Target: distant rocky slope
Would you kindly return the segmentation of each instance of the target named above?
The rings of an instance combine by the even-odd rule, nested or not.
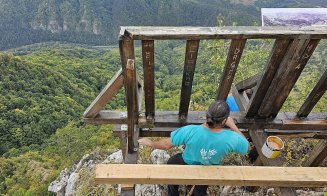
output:
[[[0,50],[38,42],[51,41],[66,41],[71,42],[104,45],[116,43],[119,26],[134,25],[170,25],[183,26],[187,25],[194,26],[213,26],[217,24],[217,16],[223,16],[226,25],[247,25],[260,24],[260,8],[265,7],[327,7],[326,1],[320,0],[312,0],[308,3],[303,0],[287,0],[283,1],[275,0],[265,0],[261,1],[255,0],[181,0],[177,1],[161,0],[154,1],[150,0],[67,0],[0,0],[0,39]]]

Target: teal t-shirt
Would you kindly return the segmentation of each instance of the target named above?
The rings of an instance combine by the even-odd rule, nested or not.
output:
[[[213,132],[209,130],[209,129],[202,125],[188,125],[175,130],[171,134],[171,141],[174,146],[185,145],[185,149],[182,154],[182,156],[185,162],[190,165],[219,165],[222,159],[231,152],[235,152],[241,154],[246,154],[248,150],[248,141],[238,133],[227,129],[223,129],[219,132]]]

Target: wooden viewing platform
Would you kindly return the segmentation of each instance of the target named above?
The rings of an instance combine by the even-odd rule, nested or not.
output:
[[[286,112],[280,111],[307,63],[321,40],[327,39],[327,27],[135,27],[121,27],[119,39],[119,45],[122,67],[94,100],[84,113],[85,122],[91,124],[116,124],[115,133],[120,139],[125,163],[136,164],[138,157],[138,145],[137,140],[140,136],[161,137],[169,137],[170,132],[178,127],[189,124],[200,124],[205,122],[205,111],[189,111],[198,52],[202,40],[215,39],[230,40],[230,46],[220,80],[217,86],[217,94],[211,99],[220,100],[225,100],[231,91],[241,111],[230,114],[239,128],[243,128],[246,135],[253,143],[260,155],[254,165],[265,166],[283,166],[282,159],[268,159],[263,156],[260,150],[264,142],[269,135],[280,135],[288,137],[319,138],[318,143],[305,162],[306,168],[274,168],[240,167],[237,171],[243,173],[225,175],[226,179],[240,177],[239,181],[230,184],[237,185],[244,183],[249,185],[282,186],[310,186],[310,174],[311,171],[321,177],[318,172],[325,173],[326,168],[319,168],[311,169],[306,167],[318,166],[327,157],[327,109],[318,114],[311,111],[324,95],[327,89],[327,69],[322,75],[305,100],[297,100],[302,102],[301,107],[294,111]],[[182,77],[180,98],[178,111],[155,111],[155,41],[161,40],[185,40],[185,47],[184,68]],[[261,72],[235,84],[234,79],[240,61],[249,39],[268,39],[273,40],[273,45]],[[108,111],[102,109],[118,92],[122,88],[124,88],[127,106],[127,111]],[[142,51],[143,78],[136,72],[134,40],[140,40]],[[241,176],[250,171],[257,173],[266,170],[269,174],[260,176],[268,176],[272,174],[276,177],[265,180],[247,181],[253,178]],[[288,184],[287,180],[294,175],[285,176],[285,181],[280,179],[283,183],[273,182],[278,178],[274,174],[278,172],[283,175],[294,171],[299,171],[293,176],[298,178]],[[107,178],[100,173],[108,173],[105,166],[98,166],[97,177],[105,182]],[[280,188],[278,192],[282,195],[297,195],[292,188]],[[210,182],[205,180],[209,175],[197,180],[199,184]],[[140,171],[143,166],[134,165],[133,173]],[[250,97],[246,92],[249,88],[254,92]],[[144,182],[160,182],[153,179]],[[176,180],[176,184],[181,184],[183,180]],[[122,166],[122,170],[126,170],[128,166]],[[194,178],[199,178],[201,174],[196,174]],[[142,108],[143,98],[145,104],[143,111]],[[175,176],[169,176],[169,179],[173,180]],[[127,195],[135,193],[129,190]],[[223,168],[227,171],[228,167],[217,167]],[[306,179],[309,184],[304,184]],[[172,173],[177,175],[178,171]],[[312,186],[319,185],[313,183]]]

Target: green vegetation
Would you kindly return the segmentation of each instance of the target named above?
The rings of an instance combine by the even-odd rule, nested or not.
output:
[[[320,0],[287,0],[283,1],[277,0],[252,0],[247,2],[235,0],[178,0],[174,1],[166,0],[136,0],[132,1],[124,0],[67,0],[63,1],[47,0],[0,0],[0,50],[11,48],[24,45],[48,41],[58,41],[76,43],[101,45],[116,44],[119,26],[135,25],[178,26],[216,26],[216,16],[224,16],[226,25],[247,25],[260,24],[260,8],[265,7],[327,7],[326,1]]]
[[[38,44],[13,50],[7,53],[0,54],[0,151],[0,194],[7,195],[47,195],[47,185],[55,179],[64,168],[72,166],[86,154],[94,151],[107,152],[119,148],[119,141],[112,136],[112,126],[86,126],[81,120],[83,112],[120,67],[120,56],[117,48],[95,48],[78,45],[62,45],[55,43],[49,44]],[[185,47],[185,41],[158,41],[155,48],[156,106],[158,110],[178,110]],[[229,48],[229,41],[203,41],[200,46],[191,101],[190,110],[205,110],[208,104],[214,99],[225,61],[225,56]],[[290,96],[283,106],[283,111],[297,111],[312,88],[326,69],[326,44],[322,43],[305,69]],[[239,66],[234,82],[240,81],[261,71],[265,64],[272,45],[272,40],[261,41],[249,40]],[[123,90],[106,107],[110,109],[124,109],[125,103]],[[314,110],[317,112],[326,111],[327,100],[324,96]],[[136,48],[136,55],[137,69],[141,71],[141,48]],[[287,159],[294,160],[290,146]],[[86,193],[90,189],[84,184],[82,193]],[[86,177],[89,171],[85,171],[82,176]],[[84,179],[91,185],[90,179]]]

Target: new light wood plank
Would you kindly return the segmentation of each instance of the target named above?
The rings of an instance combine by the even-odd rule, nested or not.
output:
[[[223,74],[220,81],[216,96],[216,100],[226,100],[227,97],[229,92],[239,63],[246,43],[246,39],[232,39],[231,44],[227,58],[225,65]]]
[[[268,117],[274,117],[278,112],[295,84],[301,73],[304,67],[311,56],[315,48],[319,42],[319,40],[313,40],[308,37],[300,37],[294,40],[289,49],[271,83],[259,110],[258,115],[263,118]]]
[[[297,167],[267,167],[245,166],[206,166],[184,165],[163,165],[141,164],[100,164],[96,166],[96,183],[105,183],[112,184],[123,183],[142,184],[175,184],[198,185],[213,185],[258,186],[272,186],[295,187],[323,187],[327,185],[327,172],[327,168]]]
[[[297,113],[298,116],[301,117],[305,117],[309,114],[320,99],[323,96],[327,89],[327,70],[326,70],[314,88],[310,93],[309,95],[300,109]]]
[[[327,27],[260,27],[256,26],[218,27],[169,27],[147,26],[140,27],[130,26],[121,27],[120,35],[126,37],[136,40],[166,40],[181,39],[185,40],[200,39],[271,39],[282,38],[293,39],[300,35],[312,35],[312,38],[322,39],[327,38]]]
[[[83,116],[86,118],[94,118],[99,112],[119,91],[123,85],[124,76],[122,74],[122,69],[120,69],[113,77],[100,93],[87,109],[85,111]]]
[[[151,118],[152,120],[155,114],[155,107],[154,86],[155,82],[154,75],[154,40],[143,40],[142,43],[142,57],[143,61],[144,81],[145,101],[145,114],[148,119]]]
[[[284,57],[287,51],[292,40],[288,39],[279,39],[275,40],[274,45],[271,52],[266,65],[260,79],[259,80],[257,85],[254,89],[254,91],[252,97],[251,96],[249,107],[248,107],[246,116],[248,117],[252,117],[256,116],[264,98],[271,83],[276,73],[278,68]]]
[[[182,83],[180,99],[179,114],[180,119],[186,119],[188,113],[191,95],[192,89],[193,80],[196,63],[198,53],[199,45],[200,40],[187,40],[186,47],[183,76]]]

